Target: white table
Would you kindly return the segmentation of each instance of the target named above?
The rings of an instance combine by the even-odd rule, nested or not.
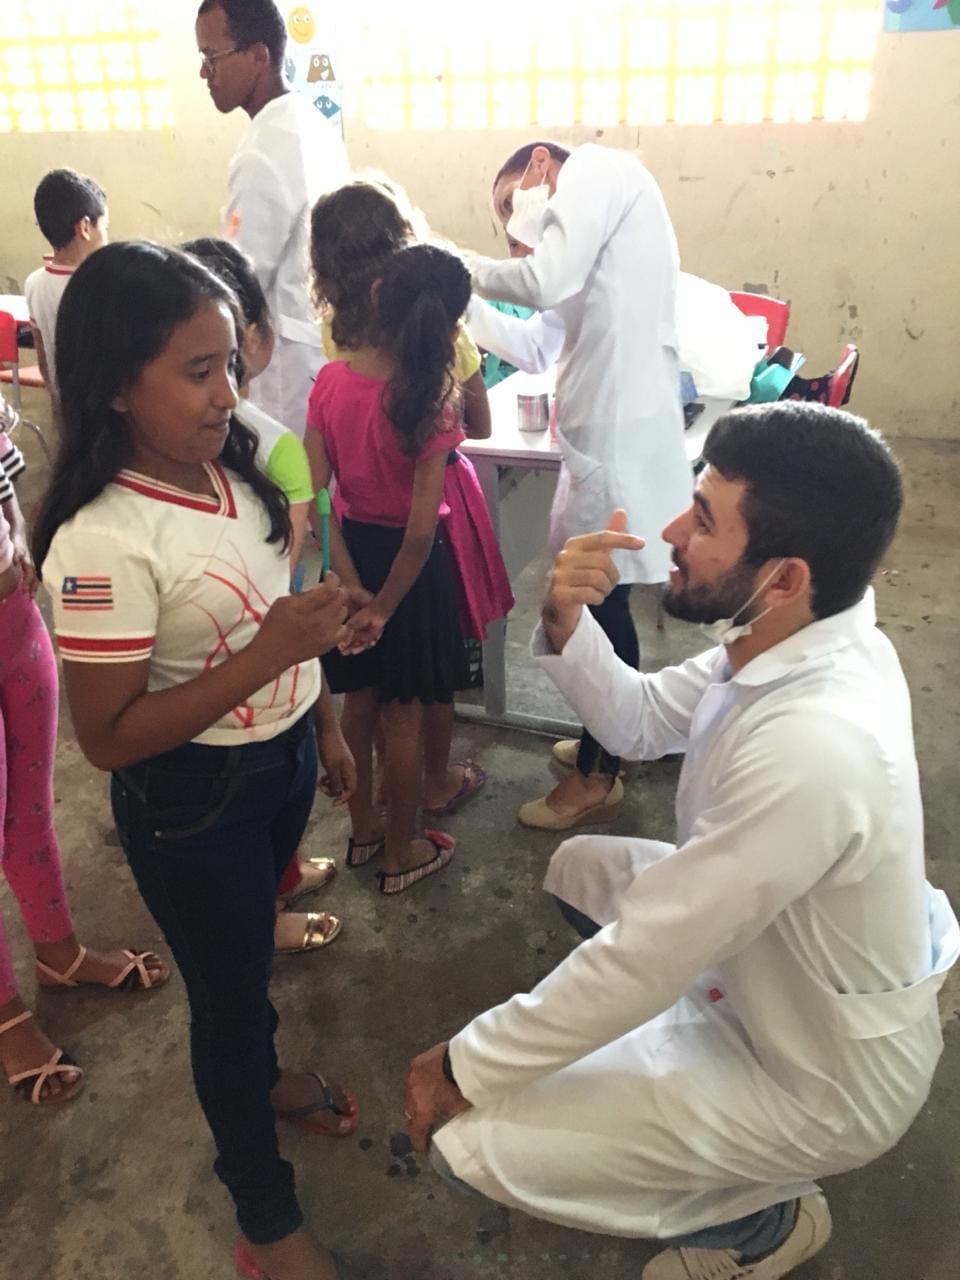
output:
[[[21,295],[12,295],[0,294],[0,312],[5,312],[12,315],[18,324],[29,324],[29,313],[25,297]]]
[[[549,431],[526,434],[518,429],[517,394],[552,393],[555,371],[539,375],[514,374],[489,392],[493,431],[487,440],[468,440],[459,447],[472,461],[482,488],[510,578],[514,580],[521,570],[546,548],[549,514],[561,461],[560,452]],[[458,705],[458,715],[475,722],[553,736],[580,736],[579,724],[511,711],[507,705],[506,668],[506,619],[490,624],[483,648],[484,706]],[[706,437],[714,422],[731,407],[731,401],[705,401],[705,408],[686,435],[686,449],[692,467],[699,460]]]

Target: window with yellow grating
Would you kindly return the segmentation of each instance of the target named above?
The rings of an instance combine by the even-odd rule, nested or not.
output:
[[[164,5],[145,0],[0,0],[0,132],[54,132],[161,129],[172,124],[169,83],[159,28]]]
[[[861,120],[867,115],[880,12],[877,0],[637,0],[632,5],[610,0],[554,0],[549,4],[499,0],[464,7],[448,0],[377,4],[377,16],[367,21],[359,47],[362,60],[364,116],[370,128],[467,128],[586,125],[836,120]]]

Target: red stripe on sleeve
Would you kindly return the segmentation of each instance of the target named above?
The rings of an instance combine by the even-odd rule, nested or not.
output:
[[[115,639],[93,638],[68,635],[58,631],[57,637],[60,644],[78,652],[103,654],[116,653],[126,653],[150,648],[154,644],[155,636],[136,637]]]

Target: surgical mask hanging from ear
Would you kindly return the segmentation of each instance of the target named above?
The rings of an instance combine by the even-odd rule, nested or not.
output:
[[[781,560],[774,569],[735,612],[731,617],[719,619],[711,623],[700,623],[700,631],[716,644],[730,645],[743,636],[751,634],[754,624],[771,612],[772,606],[763,611],[750,621],[736,625],[735,620],[769,584],[777,575],[786,560]]]
[[[506,231],[509,236],[532,249],[536,248],[542,237],[544,215],[550,198],[549,187],[545,178],[539,185],[524,190],[519,184],[514,189],[512,195],[512,214],[506,225]]]

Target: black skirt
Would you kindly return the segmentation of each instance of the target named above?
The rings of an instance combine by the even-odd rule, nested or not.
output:
[[[450,552],[438,530],[431,552],[419,576],[386,625],[378,643],[361,654],[345,656],[335,650],[322,657],[325,676],[334,694],[376,688],[380,702],[451,703],[457,690],[467,687],[469,677],[466,650],[458,619],[455,572]],[[341,522],[344,539],[363,586],[374,594],[382,588],[403,542],[404,530],[345,519]]]

